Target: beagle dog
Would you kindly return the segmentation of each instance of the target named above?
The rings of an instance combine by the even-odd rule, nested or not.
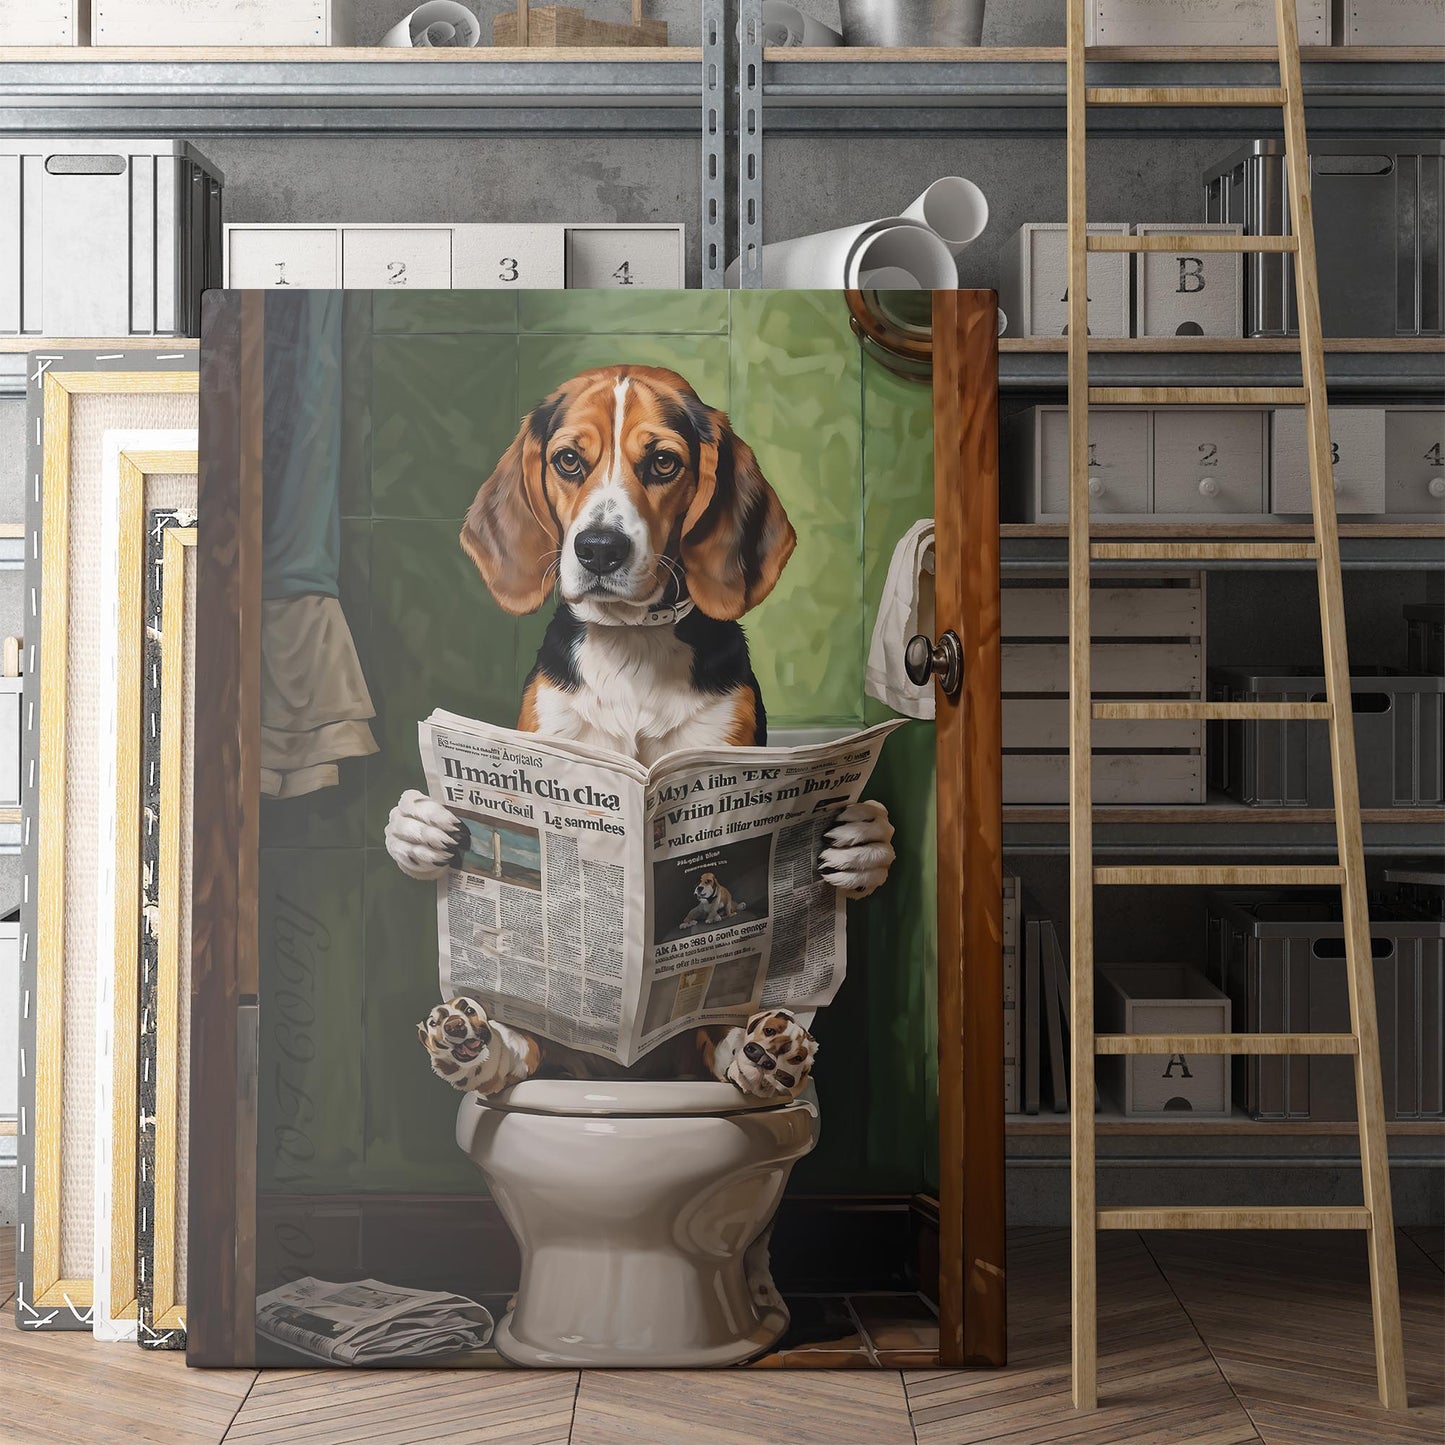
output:
[[[646,765],[679,748],[767,744],[766,713],[739,619],[771,593],[797,542],[793,526],[750,447],[733,432],[725,413],[705,405],[681,375],[660,368],[622,365],[585,370],[534,407],[467,511],[460,542],[501,608],[518,615],[536,612],[555,591],[560,599],[523,692],[518,729],[590,744],[633,757]],[[887,811],[877,802],[860,802],[842,810],[819,860],[822,876],[850,897],[864,897],[883,883],[894,856]],[[387,852],[409,876],[434,880],[455,863],[464,825],[440,803],[408,789],[389,814]],[[794,1071],[744,1067],[763,1024],[734,1029],[703,1054],[704,1071],[749,1093],[776,1098],[784,1075],[802,1088],[816,1044],[796,1020],[806,1056]],[[696,1053],[663,1061],[674,1077],[698,1068]],[[566,1067],[570,1050],[548,1048],[549,1060]],[[571,1064],[589,1070],[599,1061],[573,1055]]]
[[[693,890],[695,905],[684,918],[682,927],[688,931],[704,925],[709,926],[724,919],[731,918],[746,907],[745,903],[735,900],[732,894],[719,880],[714,872],[704,872]]]

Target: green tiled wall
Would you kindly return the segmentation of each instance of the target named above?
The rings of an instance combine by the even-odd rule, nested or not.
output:
[[[518,619],[501,613],[457,543],[463,513],[530,407],[577,370],[623,360],[670,367],[686,377],[706,402],[727,410],[785,504],[800,540],[775,594],[746,620],[755,665],[774,724],[859,726],[887,713],[862,695],[866,645],[894,542],[913,521],[932,512],[930,392],[862,361],[839,296],[817,293],[475,293],[381,294],[347,298],[341,596],[376,703],[376,756],[343,764],[340,787],[263,809],[262,1187],[303,1192],[477,1192],[481,1178],[453,1144],[454,1096],[427,1069],[412,1028],[436,999],[434,892],[397,871],[381,845],[386,816],[402,789],[419,784],[416,721],[439,705],[511,725],[548,614]],[[900,861],[881,896],[850,908],[850,977],[838,1000],[817,1022],[823,1142],[795,1174],[798,1187],[868,1193],[923,1188],[936,1176],[932,728],[916,723],[890,740],[873,791],[891,807]]]

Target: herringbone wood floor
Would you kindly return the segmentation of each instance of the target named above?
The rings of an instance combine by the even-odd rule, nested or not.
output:
[[[785,1440],[795,1445],[951,1445],[1000,1440],[1011,1445],[1231,1445],[1259,1440],[1267,1445],[1394,1445],[1445,1440],[1445,1278],[1441,1230],[1402,1230],[1397,1235],[1411,1403],[1409,1414],[1387,1416],[1375,1406],[1364,1252],[1358,1235],[1105,1234],[1100,1254],[1101,1410],[1079,1416],[1068,1403],[1067,1235],[1061,1230],[1019,1229],[1010,1239],[1010,1366],[1000,1371],[857,1369],[708,1372],[188,1371],[180,1357],[97,1343],[84,1334],[18,1334],[7,1305],[0,1327],[0,1441],[22,1445],[107,1442],[405,1445],[409,1442],[488,1442],[511,1445],[731,1445],[740,1440]],[[0,1231],[0,1300],[13,1293],[13,1231]]]

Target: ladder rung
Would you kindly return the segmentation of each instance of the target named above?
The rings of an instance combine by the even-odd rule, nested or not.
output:
[[[1086,88],[1086,103],[1100,105],[1194,106],[1263,106],[1282,107],[1285,102],[1285,90],[1281,87],[1256,86],[1238,87],[1151,87],[1134,86]]]
[[[1096,1227],[1102,1230],[1196,1229],[1365,1230],[1370,1228],[1370,1210],[1361,1207],[1285,1206],[1250,1208],[1211,1206],[1177,1208],[1110,1208],[1097,1210]]]
[[[1097,542],[1091,545],[1091,559],[1096,560],[1124,560],[1133,559],[1167,561],[1186,560],[1228,561],[1233,560],[1318,560],[1319,544],[1310,542],[1223,541],[1213,542],[1171,542],[1147,541]]]
[[[1353,1034],[1299,1033],[1269,1034],[1230,1033],[1226,1034],[1108,1034],[1095,1036],[1095,1052],[1100,1055],[1171,1055],[1175,1054],[1280,1056],[1287,1055],[1353,1055],[1358,1053],[1358,1040]]]
[[[1119,866],[1094,868],[1094,882],[1102,886],[1185,885],[1246,886],[1338,885],[1344,881],[1344,869],[1337,865],[1177,865],[1173,866]]]
[[[1309,391],[1303,387],[1089,387],[1088,400],[1091,405],[1124,405],[1257,406],[1302,405],[1308,401]]]
[[[1107,701],[1093,703],[1093,718],[1098,719],[1139,720],[1226,720],[1245,719],[1328,720],[1331,712],[1329,703],[1262,701]]]
[[[1297,250],[1297,242],[1294,236],[1263,235],[1199,234],[1181,232],[1172,234],[1119,235],[1115,234],[1086,235],[1086,251],[1093,252],[1245,252],[1291,253]]]

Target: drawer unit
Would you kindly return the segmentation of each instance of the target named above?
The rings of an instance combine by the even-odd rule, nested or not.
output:
[[[1445,604],[1439,603],[1408,604],[1403,609],[1407,632],[1406,667],[1409,672],[1436,674],[1445,673]]]
[[[18,137],[0,140],[0,336],[198,336],[202,293],[221,282],[222,175],[204,156],[184,142],[102,138],[60,139]]]
[[[1105,46],[1273,46],[1276,42],[1275,0],[1186,0],[1182,3],[1161,5],[1158,0],[1087,0],[1087,44]],[[1305,46],[1323,46],[1331,43],[1330,0],[1297,0],[1299,42]],[[1358,5],[1372,0],[1354,0]]]
[[[1243,254],[1202,250],[1198,252],[1140,252],[1134,257],[1136,284],[1136,335],[1149,337],[1182,336],[1242,337],[1243,331]],[[1135,234],[1242,234],[1241,224],[1160,223],[1135,225]]]
[[[92,0],[92,44],[98,46],[316,46],[349,44],[349,0]]]
[[[1008,804],[1063,804],[1068,796],[1068,699],[1067,585],[1058,577],[1010,577],[1002,589],[1003,799]],[[1205,612],[1202,574],[1186,573],[1144,578],[1096,580],[1091,593],[1093,685],[1097,697],[1197,699],[1203,697]],[[1094,798],[1100,804],[1201,803],[1204,796],[1203,725],[1196,720],[1101,720],[1094,725]]]
[[[626,286],[679,289],[683,286],[683,226],[567,226],[552,224],[343,225],[295,223],[279,225],[234,224],[226,228],[227,285],[238,288],[277,287],[376,289],[547,289]]]
[[[344,227],[341,234],[341,262],[342,286],[349,289],[449,289],[452,284],[452,233],[447,228],[380,227]]]
[[[1101,965],[1096,998],[1096,1031],[1106,1034],[1213,1034],[1231,1032],[1231,999],[1198,971],[1180,964]],[[1147,1118],[1181,1113],[1212,1120],[1231,1116],[1231,1075],[1224,1056],[1168,1055],[1102,1056],[1097,1064],[1100,1086],[1120,1105],[1125,1117]]]
[[[1205,516],[1260,514],[1264,509],[1266,457],[1266,412],[1237,408],[1180,407],[1156,410],[1153,415],[1153,511],[1157,514]]]
[[[1390,669],[1352,667],[1351,686],[1361,807],[1368,808],[1440,806],[1445,800],[1445,678]],[[1285,807],[1330,807],[1333,796],[1328,726],[1323,720],[1245,720],[1209,723],[1210,782],[1250,805]],[[1247,669],[1209,668],[1210,697],[1222,701],[1324,701],[1325,678],[1306,669]]]
[[[609,224],[604,225],[568,225],[566,240],[566,283],[569,288],[603,289],[623,286],[647,289],[680,289],[684,286],[683,227]]]
[[[1323,335],[1330,337],[1441,336],[1445,293],[1445,249],[1442,245],[1442,198],[1445,194],[1445,142],[1434,138],[1310,139],[1311,184]],[[1258,139],[1205,172],[1206,221],[1241,223],[1248,235],[1289,233],[1290,217],[1281,141]],[[1278,336],[1297,333],[1292,255],[1259,253],[1245,258],[1245,335]]]
[[[1003,248],[1000,255],[999,298],[1014,336],[1060,336],[1068,333],[1067,226],[1057,223],[1027,223]],[[1127,253],[1094,252],[1087,257],[1089,334],[1104,337],[1128,337],[1131,333],[1130,259]],[[1089,223],[1089,234],[1130,234],[1129,224]]]
[[[459,289],[562,289],[566,284],[564,227],[547,224],[502,224],[494,225],[464,225],[454,228],[452,240],[452,284]]]
[[[1335,43],[1350,46],[1439,46],[1445,33],[1445,0],[1333,0],[1333,23]]]
[[[1385,509],[1387,513],[1437,515],[1445,511],[1445,408],[1392,407],[1386,410],[1384,451],[1385,489]]]
[[[1385,410],[1378,408],[1331,406],[1329,410],[1332,456],[1332,471],[1337,511],[1341,514],[1379,514],[1385,511],[1384,457],[1385,451]],[[1312,509],[1305,414],[1302,409],[1276,409],[1271,418],[1270,509],[1274,514],[1310,516]]]
[[[1068,516],[1068,415],[1066,407],[1038,407],[1008,419],[1005,424],[1006,447],[1003,462],[1023,514],[1027,520],[1066,521]],[[1150,422],[1148,410],[1096,409],[1090,414],[1090,509],[1093,516],[1124,517],[1146,514],[1149,508]]]
[[[1344,958],[1344,933],[1338,899],[1309,895],[1282,896],[1245,891],[1212,895],[1206,908],[1210,974],[1230,996],[1236,1030],[1249,1032],[1350,1032],[1351,1026]],[[1373,899],[1369,910],[1386,1118],[1425,1119],[1445,1117],[1445,1071],[1442,1067],[1442,1023],[1445,1019],[1445,921]],[[1236,1058],[1233,1068],[1234,1097],[1258,1119],[1350,1120],[1357,1116],[1352,1060],[1348,1055]]]
[[[236,289],[270,288],[333,289],[341,284],[341,233],[338,227],[312,226],[255,226],[231,225],[226,228],[226,286]]]
[[[87,44],[89,27],[89,0],[0,0],[0,47],[17,46],[74,46]]]

